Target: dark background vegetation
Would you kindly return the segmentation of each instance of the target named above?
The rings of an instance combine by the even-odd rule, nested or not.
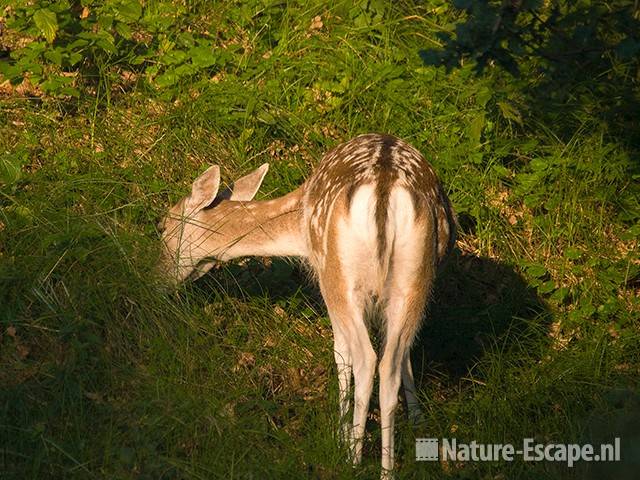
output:
[[[398,478],[634,478],[640,456],[639,317],[640,121],[640,10],[637,1],[516,1],[336,2],[255,0],[239,2],[104,0],[0,2],[0,478],[377,478],[379,474],[379,428],[374,398],[367,434],[365,464],[353,471],[337,438],[337,397],[330,325],[316,288],[294,261],[259,259],[236,261],[169,295],[151,274],[158,253],[157,220],[208,164],[219,163],[227,182],[268,160],[272,165],[259,198],[274,198],[300,185],[327,149],[362,132],[388,132],[407,139],[430,159],[446,187],[461,221],[458,248],[438,280],[427,319],[412,353],[426,419],[415,427],[400,419]],[[582,464],[572,470],[554,462],[415,463],[415,437],[455,437],[462,441],[517,444],[529,436],[543,443],[609,442],[621,436],[623,462]]]

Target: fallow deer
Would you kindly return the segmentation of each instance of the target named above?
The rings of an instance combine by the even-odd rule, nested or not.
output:
[[[352,375],[354,380],[353,423],[342,430],[355,465],[361,461],[366,418],[375,375],[377,356],[369,337],[366,313],[373,303],[380,314],[383,342],[379,366],[379,395],[382,435],[382,478],[390,478],[394,464],[394,413],[398,403],[399,386],[403,384],[410,415],[419,413],[410,358],[410,346],[420,326],[438,267],[453,248],[455,240],[455,222],[452,207],[431,165],[414,147],[391,135],[365,134],[339,145],[326,154],[306,182],[293,192],[276,199],[259,201],[253,199],[268,169],[267,163],[219,193],[220,171],[218,166],[212,166],[196,179],[189,195],[173,206],[162,222],[164,250],[161,266],[165,275],[177,282],[203,274],[214,263],[248,255],[302,257],[316,274],[332,325],[339,386],[339,411],[343,421],[349,412]]]

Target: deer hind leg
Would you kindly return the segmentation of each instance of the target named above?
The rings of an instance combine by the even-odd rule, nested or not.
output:
[[[409,352],[407,352],[402,361],[402,371],[401,375],[403,388],[407,404],[408,414],[409,420],[415,424],[421,420],[422,416],[422,411],[416,395],[417,390],[416,390],[412,367],[411,360]]]
[[[394,464],[394,428],[395,412],[398,402],[398,395],[401,381],[405,383],[405,393],[408,393],[408,401],[416,406],[415,389],[410,363],[410,348],[415,334],[420,325],[426,300],[432,281],[432,275],[426,275],[424,270],[417,272],[413,266],[414,271],[404,271],[402,276],[393,276],[387,286],[384,311],[386,326],[386,335],[383,354],[379,365],[380,385],[380,402],[382,437],[382,478],[390,478]]]
[[[349,441],[353,463],[358,464],[362,457],[362,448],[367,414],[375,376],[376,355],[371,343],[365,322],[364,311],[364,296],[356,290],[333,287],[329,288],[321,283],[321,290],[326,303],[334,334],[335,358],[338,371],[340,411],[343,428],[343,433]],[[354,397],[353,422],[350,429],[344,421],[350,406],[349,399],[352,373],[354,378]]]
[[[352,362],[351,351],[348,340],[348,336],[344,333],[338,322],[333,322],[334,347],[334,357],[337,370],[339,389],[339,407],[341,434],[342,439],[345,444],[350,444],[350,433],[351,429],[346,421],[350,406],[350,401],[352,373]],[[329,316],[335,317],[335,313]]]

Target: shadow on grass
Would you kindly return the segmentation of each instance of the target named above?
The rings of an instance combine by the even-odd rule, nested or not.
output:
[[[311,281],[310,275],[298,261],[279,258],[257,258],[249,257],[237,263],[227,263],[218,265],[194,283],[195,288],[205,291],[213,288],[223,292],[229,296],[244,300],[255,297],[267,297],[274,303],[290,301],[292,297],[302,296],[316,311],[325,311],[323,300],[315,282]]]
[[[435,372],[445,374],[453,384],[467,373],[482,356],[486,347],[506,334],[517,336],[526,329],[527,324],[536,319],[547,321],[544,315],[546,309],[542,301],[519,274],[510,267],[492,259],[479,257],[456,250],[443,272],[438,276],[426,318],[412,349],[413,364],[418,385],[424,383],[429,375]],[[302,298],[311,305],[316,312],[327,312],[320,293],[314,282],[310,281],[308,273],[298,263],[280,259],[272,259],[265,262],[255,259],[248,259],[239,264],[227,264],[211,272],[195,283],[198,289],[220,289],[230,296],[245,300],[255,296],[267,297],[274,303],[289,302],[291,298]],[[377,344],[377,338],[373,338],[373,344]]]
[[[443,373],[454,383],[467,374],[482,356],[486,348],[508,335],[516,338],[525,332],[532,321],[548,322],[545,305],[535,292],[517,272],[507,265],[490,258],[480,257],[456,250],[445,269],[437,278],[427,317],[413,347],[413,363],[418,384],[422,383],[420,379],[434,371]]]

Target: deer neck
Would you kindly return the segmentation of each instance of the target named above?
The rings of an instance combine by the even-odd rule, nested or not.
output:
[[[214,254],[220,261],[245,256],[307,256],[307,249],[301,227],[302,217],[301,201],[302,197],[302,189],[300,188],[284,196],[273,200],[240,202],[236,201],[226,201],[210,211],[211,218],[204,218],[205,223],[211,226],[212,232],[203,246],[209,255]]]

